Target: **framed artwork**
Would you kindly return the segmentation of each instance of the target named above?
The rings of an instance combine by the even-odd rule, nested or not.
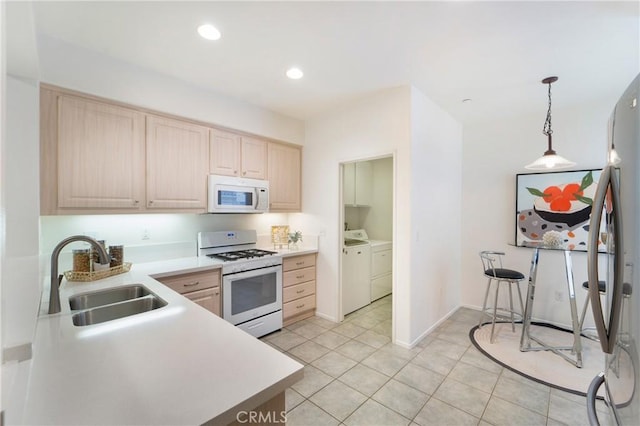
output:
[[[289,236],[289,225],[281,225],[279,226],[271,226],[271,240],[274,246],[274,248],[278,247],[282,248],[288,244]]]
[[[516,175],[516,219],[515,242],[516,246],[556,243],[555,245],[578,251],[586,251],[593,197],[594,197],[601,170],[597,169],[575,171],[521,174]],[[599,240],[598,251],[605,251],[605,244]],[[605,229],[603,222],[600,229]]]

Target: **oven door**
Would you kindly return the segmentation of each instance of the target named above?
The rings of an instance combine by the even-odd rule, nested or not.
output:
[[[235,325],[278,311],[282,310],[282,265],[223,275],[223,318]]]

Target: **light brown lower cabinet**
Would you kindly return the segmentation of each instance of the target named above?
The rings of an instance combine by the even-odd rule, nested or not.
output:
[[[213,288],[196,291],[191,292],[183,294],[187,298],[219,316],[221,315],[220,310],[220,287],[215,287]]]
[[[283,258],[283,325],[287,326],[303,319],[311,317],[315,314],[316,302],[316,253]]]
[[[221,317],[221,274],[219,269],[211,270],[171,275],[167,275],[153,278],[217,315]]]

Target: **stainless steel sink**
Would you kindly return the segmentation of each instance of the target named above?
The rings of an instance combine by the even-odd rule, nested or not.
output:
[[[69,302],[71,310],[82,310],[124,301],[138,298],[154,294],[148,289],[140,284],[135,284],[103,290],[75,295],[69,298]]]
[[[166,306],[166,302],[140,283],[75,295],[69,298],[70,309],[80,311],[71,316],[74,326],[84,326],[101,323],[150,311]]]
[[[167,302],[155,295],[151,294],[134,299],[97,307],[79,312],[72,316],[74,326],[84,326],[91,325],[126,317],[150,311],[166,306]]]

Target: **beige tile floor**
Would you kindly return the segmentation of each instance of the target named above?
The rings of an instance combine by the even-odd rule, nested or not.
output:
[[[490,361],[471,344],[467,333],[478,321],[478,311],[461,308],[415,347],[410,350],[391,344],[391,295],[348,315],[340,325],[314,316],[261,339],[270,345],[305,365],[304,378],[286,391],[287,425],[338,425],[588,425],[585,398],[553,389],[522,377]],[[598,409],[605,411],[602,403]]]

